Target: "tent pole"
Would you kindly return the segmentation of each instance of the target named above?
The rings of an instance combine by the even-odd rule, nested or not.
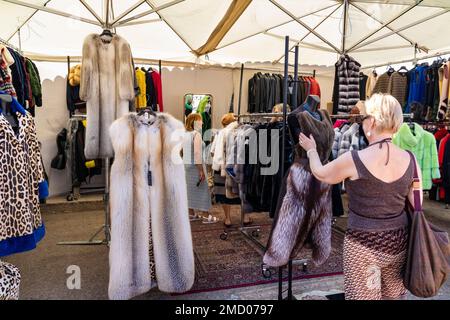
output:
[[[284,68],[283,91],[283,125],[282,138],[281,161],[281,170],[282,174],[281,180],[284,176],[285,148],[286,129],[287,111],[287,106],[288,84],[289,50],[289,36],[285,36],[285,51]],[[278,272],[278,281],[279,285],[278,298],[279,300],[283,300],[283,294],[282,290],[283,284],[283,267],[279,267]]]
[[[172,2],[166,4],[162,6],[157,8],[148,0],[146,0],[147,3],[150,8],[153,8],[150,11],[156,12],[159,16],[175,34],[179,37],[192,52],[195,52],[195,50],[179,32],[165,19],[160,15],[158,11],[163,9],[162,7],[166,6],[164,7],[166,8],[175,5],[181,2],[186,1],[184,0],[176,0]],[[124,22],[127,21],[126,19]],[[144,15],[144,14],[145,13],[141,14]]]
[[[21,29],[19,29],[18,32],[18,37],[19,45],[18,43],[19,47],[19,51],[22,51],[22,44],[21,33]]]
[[[381,24],[383,24],[383,22],[370,14],[365,10],[355,3],[353,2],[349,4],[357,9],[369,17],[370,17],[377,22]],[[394,32],[405,40],[409,42],[412,46],[414,43],[414,41],[403,35],[398,32],[395,32],[395,30],[391,27],[389,26],[387,26],[385,27],[391,31],[394,31]]]
[[[104,18],[105,23],[103,27],[105,28],[103,29],[109,29],[110,27],[109,23],[110,17],[110,0],[104,0],[105,12],[105,20]]]
[[[79,0],[82,5],[96,18],[98,22],[102,25],[104,24],[104,22],[95,11],[85,0]],[[48,0],[47,4],[49,2]]]
[[[323,23],[330,17],[338,10],[342,7],[342,4],[338,6],[323,19],[313,28],[314,31]],[[292,47],[289,49],[291,50],[293,49],[301,43],[303,42],[303,40],[307,38],[312,32],[310,31],[299,40],[295,40],[296,42],[296,44]],[[280,62],[279,61],[285,56],[281,56],[277,61],[276,59],[275,64]],[[328,50],[334,53],[335,52],[331,49],[320,47],[322,48],[328,51]]]
[[[136,20],[153,13],[158,13],[159,15],[158,11],[165,9],[185,1],[186,0],[175,0],[171,2],[162,5],[158,7],[155,7],[152,5],[146,0],[147,3],[152,9],[131,17],[124,20],[119,21],[119,19],[114,20],[112,23],[114,25],[122,25],[128,23],[128,22]]]
[[[353,49],[351,50],[355,50],[373,43],[398,33],[416,26],[435,18],[436,18],[449,12],[450,12],[450,9],[446,9],[444,10],[427,17],[400,28],[388,33],[384,35],[360,44],[361,45],[357,46]],[[364,41],[368,39],[369,38],[365,38]]]
[[[345,43],[346,45],[347,29],[347,25],[348,15],[349,5],[348,0],[344,0],[344,21],[342,39],[342,54],[345,54],[346,50]]]
[[[241,66],[240,75],[240,84],[239,93],[238,110],[238,115],[242,114],[241,113],[241,103],[242,93],[243,77],[244,65],[242,62]]]
[[[126,10],[117,17],[112,20],[111,25],[113,26],[119,21],[129,14],[130,13],[136,9],[144,3],[147,1],[145,0],[140,0],[128,9]]]
[[[20,26],[7,38],[7,41],[11,41],[11,40],[18,31],[25,26],[39,10],[37,9],[23,22],[22,22]],[[52,0],[47,0],[47,2],[42,5],[45,6]]]
[[[57,15],[61,16],[75,20],[80,21],[98,26],[102,26],[99,22],[92,20],[76,16],[72,14],[58,10],[43,6],[35,5],[31,3],[19,1],[20,0],[0,0],[1,1],[6,2],[25,7]]]
[[[248,39],[252,37],[256,36],[260,34],[264,34],[271,30],[285,25],[294,21],[292,18],[286,22],[284,22],[269,28],[252,34],[247,36],[231,42],[216,48],[216,50],[218,50],[229,46]],[[338,6],[340,4],[333,4],[331,5],[300,16],[299,16],[295,18],[301,19],[321,12],[331,8],[335,6]]]
[[[396,61],[388,62],[375,65],[368,66],[364,66],[360,69],[371,69],[388,65],[399,64],[403,63],[412,62],[415,60],[415,58],[411,58],[411,59],[400,60]],[[418,58],[416,57],[416,61],[418,61],[436,57],[450,54],[450,50],[448,51],[440,52],[433,54],[425,56]]]
[[[293,19],[298,23],[317,37],[322,41],[332,48],[338,53],[340,53],[340,50],[330,42],[327,40],[321,35],[314,30],[305,23],[299,19],[297,17],[284,7],[274,0],[268,0],[282,11]]]
[[[299,45],[295,46],[295,52],[294,59],[295,63],[294,70],[294,83],[293,100],[295,104],[290,107],[295,108],[297,107],[298,85],[298,67]],[[293,272],[292,268],[293,266],[293,262],[291,258],[288,263],[288,289],[287,300],[292,300],[296,299],[293,296],[292,290]],[[286,120],[284,123],[284,133],[286,130]],[[285,147],[283,147],[283,156],[285,152]],[[284,169],[282,172],[282,176],[284,176]],[[285,143],[284,140],[284,136],[283,139],[283,143]],[[285,109],[283,113],[286,113]],[[283,163],[283,169],[284,167],[284,161]]]
[[[359,45],[363,43],[363,42],[371,37],[381,30],[400,18],[423,2],[425,0],[417,0],[415,4],[411,6],[410,6],[404,10],[398,15],[391,19],[387,22],[377,29],[373,31],[362,39],[358,41],[351,47],[347,50],[349,52],[359,47]],[[387,36],[385,35],[382,37],[384,38]]]
[[[115,28],[119,27],[123,27],[135,25],[149,24],[150,23],[160,22],[163,20],[159,18],[154,18],[156,19],[151,19],[139,21],[130,22],[122,24],[119,23],[114,25]]]
[[[295,51],[294,52],[295,56],[294,61],[294,81],[293,96],[292,100],[294,101],[295,105],[291,105],[291,106],[294,110],[297,106],[298,86],[298,59],[299,47],[297,44],[294,48]]]

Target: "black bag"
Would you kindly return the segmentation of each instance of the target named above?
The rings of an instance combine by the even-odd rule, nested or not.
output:
[[[450,272],[450,243],[448,233],[427,222],[422,207],[420,199],[420,182],[416,163],[414,160],[414,181],[413,185],[414,201],[414,209],[411,205],[408,200],[406,208],[410,218],[410,226],[406,268],[404,278],[404,285],[414,296],[425,298],[435,296],[438,292],[440,288],[446,281]],[[412,153],[411,156],[415,159]]]
[[[64,170],[66,166],[66,158],[65,149],[67,138],[67,131],[64,127],[57,136],[56,142],[57,141],[58,154],[52,159],[51,163],[51,167],[55,169],[62,170]]]

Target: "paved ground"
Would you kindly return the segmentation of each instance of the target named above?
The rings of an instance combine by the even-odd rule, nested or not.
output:
[[[88,201],[82,202],[67,203],[65,199],[52,199],[43,209],[48,232],[42,244],[35,250],[3,259],[19,266],[22,272],[21,299],[107,299],[108,267],[108,250],[106,246],[78,246],[70,247],[57,245],[59,241],[88,239],[94,230],[102,224],[104,214],[101,210],[101,198],[89,197]],[[174,296],[162,294],[156,289],[137,299],[187,299],[192,300],[203,299],[250,300],[272,300],[277,299],[278,287],[276,283],[242,288],[202,293]],[[299,280],[293,282],[293,292],[297,299],[320,300],[326,299],[326,295],[343,292],[343,276],[332,276],[328,277]],[[430,221],[450,232],[450,210],[444,208],[444,204],[426,200],[424,206],[427,217]],[[68,290],[66,285],[67,277],[67,265],[80,265],[82,272],[82,290]],[[450,300],[450,282],[449,280],[435,299]],[[338,219],[336,226],[345,230],[346,217]],[[417,299],[409,295],[407,299]]]

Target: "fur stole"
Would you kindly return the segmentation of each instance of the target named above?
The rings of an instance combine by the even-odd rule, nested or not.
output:
[[[151,281],[150,264],[154,263],[158,288],[165,292],[184,292],[189,290],[193,284],[195,275],[192,239],[188,213],[187,194],[184,167],[180,152],[185,131],[182,123],[168,114],[159,114],[156,118],[151,116],[152,123],[144,124],[136,113],[131,113],[115,121],[110,129],[110,133],[115,153],[115,158],[111,171],[111,182],[110,197],[112,234],[109,259],[110,265],[109,298],[114,299],[128,299],[147,292],[157,284]],[[153,245],[154,261],[150,258],[150,239]]]

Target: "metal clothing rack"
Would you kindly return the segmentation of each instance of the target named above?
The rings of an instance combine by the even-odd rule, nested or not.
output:
[[[2,44],[12,49],[13,49],[23,55],[23,51],[19,48],[9,43],[8,41],[1,38],[0,39],[0,44]]]
[[[362,114],[343,114],[341,115],[330,115],[330,118],[333,119],[346,119],[362,117]],[[410,114],[406,113],[402,115],[404,116],[402,117],[407,118],[412,118],[412,115],[414,114],[408,113]]]
[[[58,245],[105,245],[109,246],[111,238],[110,216],[109,197],[110,175],[110,158],[104,158],[105,176],[105,185],[103,198],[105,215],[104,216],[104,223],[88,240],[59,242]],[[69,121],[74,121],[83,120],[87,119],[87,115],[81,114],[72,115]],[[104,234],[104,239],[100,240],[94,240],[103,230]],[[70,73],[70,58],[68,55],[67,59],[68,65],[68,70]]]

